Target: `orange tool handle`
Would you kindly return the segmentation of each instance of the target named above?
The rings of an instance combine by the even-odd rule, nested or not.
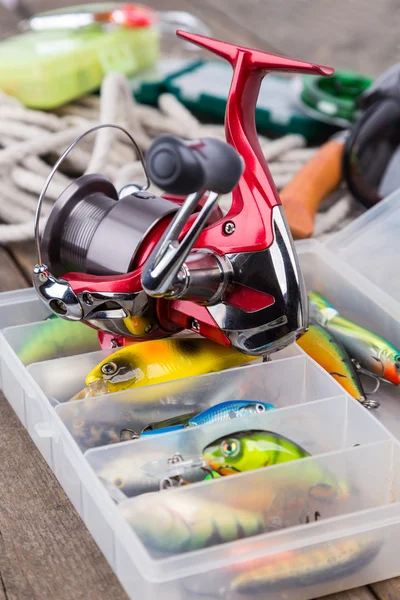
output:
[[[293,237],[299,239],[310,237],[313,232],[315,215],[320,205],[327,195],[338,186],[342,178],[342,157],[344,146],[344,140],[330,140],[321,147],[318,151],[293,178],[287,186],[279,193]]]

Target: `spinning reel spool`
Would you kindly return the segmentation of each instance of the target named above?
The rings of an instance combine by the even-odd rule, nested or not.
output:
[[[96,275],[110,275],[127,273],[132,270],[137,249],[149,230],[165,218],[177,212],[179,206],[170,200],[156,196],[148,191],[150,179],[157,185],[171,194],[184,195],[201,190],[215,190],[221,193],[228,193],[235,187],[243,169],[243,161],[231,146],[212,138],[191,142],[186,142],[169,135],[159,136],[150,148],[145,161],[141,151],[125,129],[117,127],[129,136],[139,155],[146,179],[146,185],[131,184],[122,189],[119,194],[108,178],[98,174],[82,176],[70,185],[61,195],[55,204],[44,230],[41,245],[44,261],[53,275],[59,276],[66,272],[76,271]],[[62,161],[82,138],[102,127],[115,127],[114,125],[105,125],[91,129],[73,142],[63,156]],[[60,159],[52,174],[62,164]]]

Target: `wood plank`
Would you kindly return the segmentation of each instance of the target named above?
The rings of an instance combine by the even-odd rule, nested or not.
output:
[[[210,25],[214,36],[235,43],[279,54],[283,53],[275,43],[264,35],[260,35],[256,30],[248,26],[248,18],[241,15],[242,9],[247,9],[243,12],[247,12],[253,13],[255,1],[253,0],[251,8],[248,3],[239,3],[240,13],[237,6],[233,7],[229,0],[220,0],[217,4],[212,0],[191,0],[193,4],[193,12],[203,16],[205,21]],[[256,11],[259,14],[264,12],[262,8]]]
[[[337,68],[347,68],[362,71],[376,75],[396,62],[398,55],[398,43],[397,34],[400,24],[399,0],[384,0],[368,4],[368,11],[361,0],[337,0],[333,2],[329,0],[301,0],[287,0],[280,2],[273,0],[254,0],[245,2],[238,0],[194,0],[196,7],[201,3],[209,10],[218,10],[221,15],[236,22],[237,30],[246,29],[259,43],[271,44],[283,53],[296,58],[331,65]]]
[[[14,259],[19,265],[29,285],[32,285],[32,271],[33,267],[37,262],[37,258],[35,245],[33,241],[21,243],[23,242],[11,244],[8,247],[11,254]]]
[[[70,600],[94,598],[111,598],[115,600],[126,600],[126,595],[103,556],[50,470],[4,397],[0,393],[0,479],[1,483],[0,504],[0,571],[3,581],[0,585],[0,599],[5,587],[7,600],[19,600],[23,599],[38,600],[55,598],[59,600]]]
[[[400,596],[400,577],[399,577],[379,582],[370,586],[378,600],[399,600]]]
[[[6,37],[11,34],[16,32],[17,30],[18,17],[5,8],[1,3],[0,6],[0,39]]]
[[[27,287],[27,281],[22,274],[6,249],[0,247],[0,292],[7,291],[20,288]]]
[[[2,577],[1,570],[0,568],[0,600],[8,600],[6,594],[6,590],[4,582]]]

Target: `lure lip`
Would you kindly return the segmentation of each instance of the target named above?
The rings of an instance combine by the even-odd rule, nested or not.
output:
[[[93,397],[98,396],[104,395],[109,393],[109,389],[106,382],[102,379],[96,378],[91,381],[81,390],[71,398],[68,400],[69,402],[82,400]]]
[[[237,474],[242,472],[232,466],[226,465],[223,460],[220,465],[215,462],[209,461],[208,462],[206,457],[204,457],[204,460],[207,466],[217,473],[222,476],[227,476]]]

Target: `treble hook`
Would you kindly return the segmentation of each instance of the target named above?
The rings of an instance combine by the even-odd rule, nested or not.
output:
[[[120,430],[120,440],[122,441],[135,440],[140,438],[140,435],[132,429],[128,428],[124,428]]]
[[[358,373],[370,378],[375,381],[375,386],[371,392],[366,392],[366,396],[370,396],[376,394],[380,387],[382,379],[380,375],[375,375],[363,368],[361,366],[357,361],[353,359],[352,361]],[[381,402],[368,398],[360,402],[366,408],[371,410],[374,409],[379,408]],[[384,364],[380,360],[382,367],[382,375],[384,371]]]
[[[182,486],[187,485],[187,483],[183,478],[182,476],[177,476],[173,477],[168,477],[161,480],[160,485],[160,491],[165,490],[182,487]]]

